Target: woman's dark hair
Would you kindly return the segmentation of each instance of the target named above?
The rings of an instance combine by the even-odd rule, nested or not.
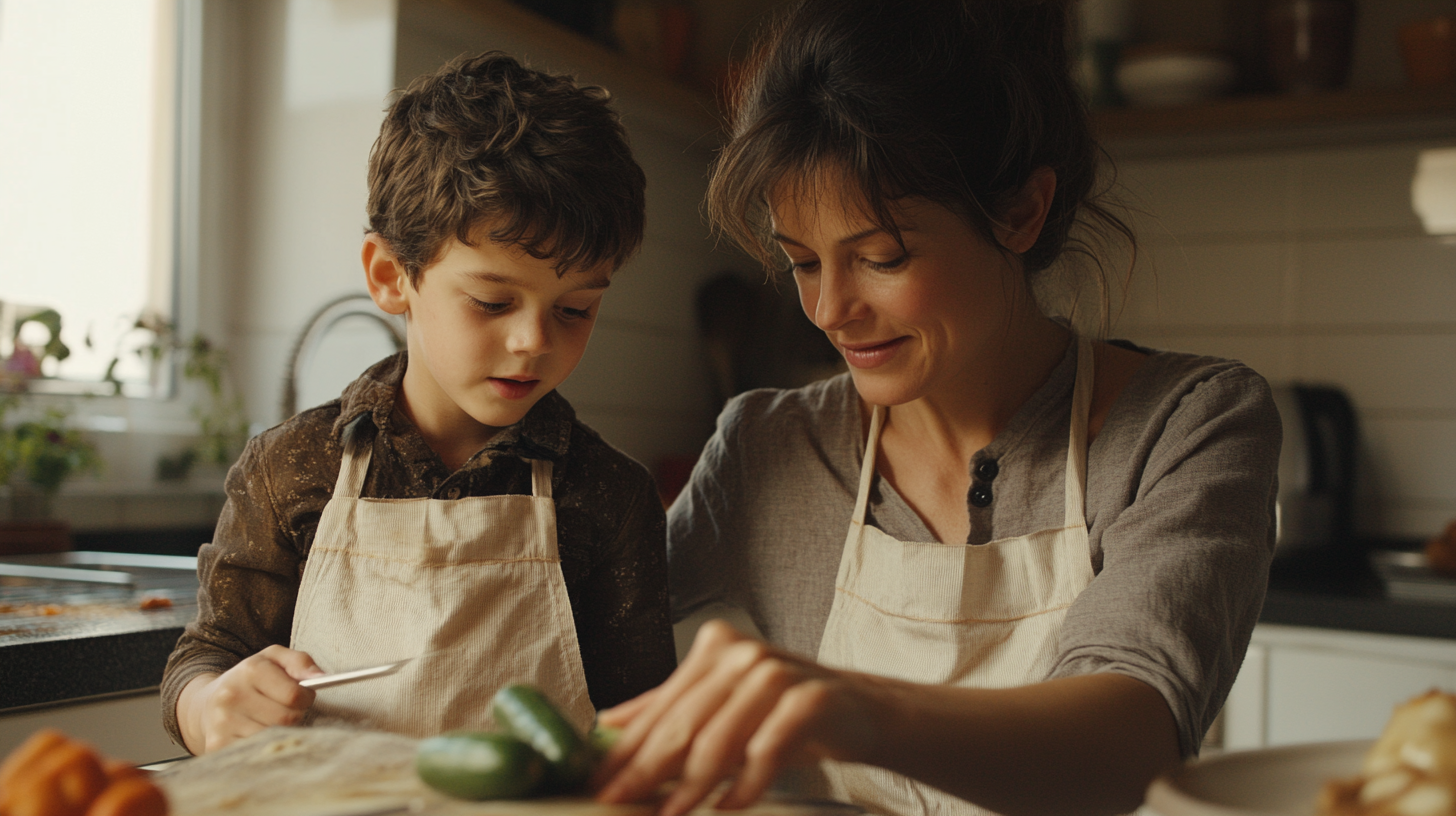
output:
[[[995,224],[1035,170],[1046,166],[1056,173],[1055,195],[1038,241],[1020,257],[1028,275],[1046,269],[1067,250],[1073,226],[1083,214],[1096,235],[1117,234],[1136,246],[1130,227],[1097,202],[1098,147],[1091,134],[1084,102],[1071,76],[1068,37],[1069,0],[803,0],[777,21],[757,47],[730,98],[732,137],[715,160],[706,206],[714,225],[768,265],[776,254],[767,234],[767,201],[787,182],[792,192],[810,192],[818,172],[840,172],[864,194],[868,216],[898,239],[892,208],[897,199],[910,196],[925,198],[959,214],[996,247]]]

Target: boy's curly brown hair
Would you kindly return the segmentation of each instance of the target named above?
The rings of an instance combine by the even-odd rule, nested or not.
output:
[[[615,270],[628,260],[641,243],[644,227],[645,175],[630,153],[625,132],[602,87],[578,85],[572,78],[531,69],[502,52],[488,52],[478,56],[457,58],[433,73],[415,79],[391,104],[369,157],[368,229],[386,240],[416,288],[424,269],[437,260],[451,236],[472,247],[482,240],[520,247],[536,258],[554,260],[558,276],[608,263]]]

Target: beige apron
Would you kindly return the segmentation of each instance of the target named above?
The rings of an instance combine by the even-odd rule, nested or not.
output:
[[[342,720],[422,738],[453,729],[491,727],[490,698],[504,684],[522,682],[539,686],[582,731],[590,727],[595,714],[588,695],[570,604],[558,557],[550,462],[532,460],[533,493],[452,499],[360,499],[372,452],[368,444],[357,450],[351,442],[346,448],[333,497],[325,506],[303,574],[292,630],[292,648],[306,652],[326,671],[343,671],[415,657],[393,675],[318,690],[311,720]]]
[[[1067,609],[1093,578],[1084,510],[1087,422],[1093,384],[1093,356],[1090,341],[1080,338],[1066,464],[1064,526],[975,546],[899,541],[864,522],[885,408],[874,407],[854,512],[837,577],[835,598],[819,650],[819,660],[827,665],[920,683],[989,688],[1011,687],[1044,680],[1058,653],[1058,632]],[[989,812],[935,788],[881,768],[860,764],[825,762],[834,796],[874,811],[904,816],[915,814],[980,814]]]

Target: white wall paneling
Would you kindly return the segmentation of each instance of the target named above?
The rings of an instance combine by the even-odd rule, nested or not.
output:
[[[1456,514],[1456,430],[1456,246],[1425,234],[1410,206],[1410,185],[1419,150],[1440,145],[1424,141],[1296,150],[1131,159],[1117,163],[1128,201],[1148,211],[1136,217],[1144,249],[1115,334],[1155,346],[1242,359],[1274,382],[1303,381],[1341,386],[1351,394],[1363,426],[1363,475],[1356,515],[1362,533],[1425,538]]]

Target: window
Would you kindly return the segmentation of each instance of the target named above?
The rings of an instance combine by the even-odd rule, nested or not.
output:
[[[0,203],[0,365],[0,388],[22,384],[41,392],[111,392],[104,380],[113,359],[118,361],[112,373],[124,394],[151,394],[167,379],[133,351],[153,340],[149,333],[132,330],[140,315],[171,322],[176,310],[178,87],[178,3],[174,0],[0,0]],[[43,378],[18,381],[34,374],[36,361]],[[59,316],[59,345],[51,334]],[[61,361],[61,344],[70,351]]]

